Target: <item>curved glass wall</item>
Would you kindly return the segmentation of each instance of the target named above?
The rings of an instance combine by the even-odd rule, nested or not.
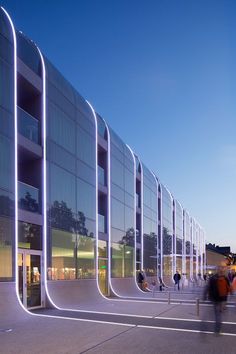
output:
[[[24,34],[17,31],[16,33],[17,37],[17,54],[20,59],[36,74],[40,76],[42,75],[41,61],[36,47],[35,44],[32,44],[32,41],[25,36]]]
[[[183,271],[183,211],[182,207],[179,202],[175,199],[175,241],[174,239],[175,247],[175,266],[174,273],[177,269],[181,274]]]
[[[157,222],[157,183],[152,173],[142,164],[143,168],[143,269],[147,277],[157,277],[157,237],[158,229]]]
[[[190,217],[187,211],[184,211],[184,232],[185,238],[184,236],[185,252],[185,270],[186,276],[189,280],[190,278],[190,271],[191,253],[191,226]]]
[[[14,238],[15,240],[14,205],[14,65],[14,51],[12,30],[9,21],[1,8],[0,11],[0,281],[11,281],[14,276],[14,261]]]
[[[162,276],[164,281],[168,283],[172,282],[173,272],[173,199],[166,187],[162,185],[162,194],[161,198],[162,202]]]
[[[54,67],[46,59],[47,83],[47,152],[48,166],[47,170],[48,212],[48,239],[50,252],[48,261],[49,267],[48,271],[49,279],[56,280],[87,279],[95,278],[95,229],[96,211],[95,140],[95,125],[91,110],[88,105]]]
[[[111,278],[129,278],[134,276],[134,239],[135,235],[134,224],[134,197],[134,162],[130,151],[118,136],[110,129],[110,157],[111,179],[110,191],[111,199],[111,233],[110,237],[111,243]]]

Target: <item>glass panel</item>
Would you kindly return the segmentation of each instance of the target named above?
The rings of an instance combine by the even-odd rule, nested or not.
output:
[[[41,306],[41,271],[40,258],[42,258],[38,255],[30,255],[26,254],[26,272],[27,294],[27,307],[32,307]]]
[[[133,276],[133,256],[134,248],[126,245],[116,244],[118,243],[112,243],[112,277],[129,277]]]
[[[30,185],[26,184],[22,182],[18,182],[18,205],[20,209],[23,209],[28,211],[33,212],[39,213],[41,210],[39,203],[39,189],[36,188]]]
[[[26,138],[32,141],[37,144],[40,144],[40,140],[39,127],[39,121],[21,108],[19,106],[18,109],[18,132]]]
[[[106,233],[106,231],[105,218],[106,217],[100,214],[98,214],[98,231],[104,233]]]
[[[20,59],[32,70],[38,75],[41,75],[41,62],[40,57],[35,45],[27,38],[22,34],[17,31],[17,53]]]
[[[84,236],[79,236],[78,240],[77,249],[78,247],[77,256],[78,278],[85,279],[90,279],[95,278],[95,274],[94,247],[95,242],[93,238]]]
[[[12,238],[14,234],[14,224],[12,219],[10,218],[4,217],[0,217],[0,280],[10,280],[12,277]]]
[[[108,261],[103,259],[99,259],[98,262],[98,279],[100,291],[101,291],[103,295],[108,295],[108,288],[107,273]]]
[[[51,204],[62,203],[66,210],[70,211],[76,212],[76,180],[74,175],[55,165],[51,163],[50,168],[50,182],[51,200]]]
[[[102,258],[107,258],[107,242],[102,240],[99,240],[98,243],[98,256]]]
[[[19,296],[22,303],[23,303],[23,254],[20,254],[19,252],[18,257],[18,284]]]
[[[13,148],[14,144],[13,144],[12,140],[9,139],[1,135],[0,136],[0,172],[1,170],[0,177],[0,188],[2,188],[9,191],[13,191],[14,181],[14,153]]]
[[[49,278],[53,280],[70,280],[76,278],[75,269],[76,259],[75,261],[76,245],[76,235],[69,232],[61,231],[63,230],[52,229],[52,267],[49,271]]]
[[[105,175],[105,171],[102,167],[98,165],[98,183],[104,186],[106,186]]]
[[[38,250],[42,250],[42,231],[40,226],[24,222],[19,222],[18,225],[18,238],[19,244],[18,242],[18,247],[22,248]]]
[[[97,120],[98,130],[98,134],[104,139],[106,139],[106,127],[104,122],[102,118],[97,114]]]

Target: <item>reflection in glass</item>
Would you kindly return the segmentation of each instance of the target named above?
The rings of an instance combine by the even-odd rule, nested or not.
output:
[[[105,216],[104,216],[100,214],[98,214],[98,231],[104,233],[106,233],[106,227]]]
[[[93,238],[84,236],[79,236],[77,239],[77,260],[78,278],[81,279],[90,279],[95,278],[95,252],[94,248],[95,246],[95,241]]]
[[[12,219],[4,217],[0,217],[0,281],[3,280],[10,280],[12,277],[12,236],[14,233],[14,223]]]
[[[105,170],[100,166],[98,164],[98,183],[104,186],[106,186],[105,174]]]
[[[18,132],[26,138],[32,141],[37,144],[40,144],[39,122],[38,120],[22,109],[23,108],[18,107]]]
[[[22,182],[18,182],[18,204],[20,209],[23,209],[32,212],[39,213],[41,210],[39,202],[39,189],[27,184]]]
[[[33,249],[38,250],[42,250],[42,233],[41,226],[28,223],[24,222],[18,222],[18,247],[21,248]]]
[[[29,308],[34,307],[41,306],[41,271],[40,256],[38,255],[34,255],[26,254],[26,271],[27,293],[27,307]]]
[[[101,291],[103,295],[107,296],[108,294],[108,281],[107,277],[108,273],[108,260],[106,259],[99,259],[98,262],[98,280],[100,291]]]
[[[18,257],[18,290],[20,299],[23,304],[23,254],[20,254],[19,252]]]

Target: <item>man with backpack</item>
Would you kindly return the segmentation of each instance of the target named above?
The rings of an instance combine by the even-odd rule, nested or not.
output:
[[[209,300],[212,301],[213,307],[214,305],[215,321],[215,334],[219,334],[221,330],[221,322],[222,312],[225,308],[225,304],[227,300],[227,297],[230,291],[230,285],[227,277],[225,276],[223,267],[219,267],[218,271],[216,274],[209,278],[208,285],[206,291],[208,295]]]

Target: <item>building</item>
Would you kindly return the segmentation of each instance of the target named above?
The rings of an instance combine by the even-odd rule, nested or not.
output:
[[[213,272],[220,266],[227,266],[233,270],[234,268],[233,263],[234,265],[233,258],[234,258],[232,252],[231,254],[230,246],[219,246],[214,244],[208,243],[210,244],[206,244],[206,271],[211,274]]]
[[[172,284],[173,275],[177,269],[190,281],[197,281],[203,274],[205,266],[205,238],[203,230],[161,182],[158,178],[116,134],[93,108],[64,78],[42,53],[35,43],[14,28],[14,24],[6,11],[1,8],[0,13],[0,203],[0,307],[11,293],[12,300],[17,299],[26,308],[45,307],[48,303],[72,306],[79,301],[81,292],[88,294],[96,301],[101,296],[120,296],[125,297],[133,295],[146,296],[136,284],[136,270],[143,269],[148,280],[162,278],[168,284]]]

